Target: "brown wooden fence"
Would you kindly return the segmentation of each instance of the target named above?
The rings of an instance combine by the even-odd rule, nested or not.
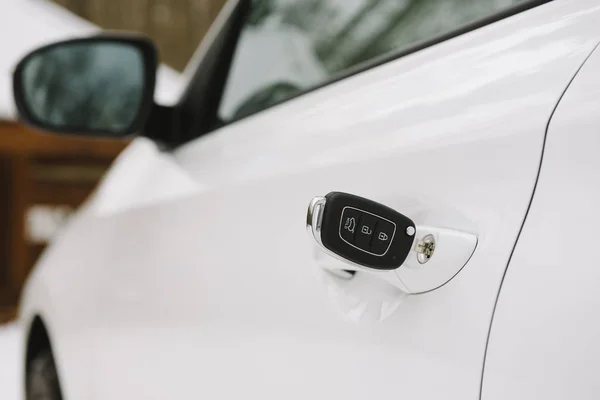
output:
[[[184,67],[226,0],[52,0],[57,4],[61,5],[82,17],[106,29],[117,30],[130,30],[144,33],[151,37],[157,43],[163,62],[179,70]]]

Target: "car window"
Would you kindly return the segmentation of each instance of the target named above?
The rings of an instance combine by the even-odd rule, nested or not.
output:
[[[387,53],[405,50],[420,43],[451,32],[467,24],[472,23],[531,0],[255,0],[242,29],[232,62],[218,111],[220,122],[226,123],[262,110],[313,87],[321,85],[347,70]]]

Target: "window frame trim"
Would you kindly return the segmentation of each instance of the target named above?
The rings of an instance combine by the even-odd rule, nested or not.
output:
[[[223,92],[227,84],[232,65],[232,59],[228,64],[226,70],[226,77],[219,89],[219,104],[213,108],[214,112],[209,117],[210,123],[206,124],[209,128],[184,138],[177,146],[182,145],[203,136],[219,130],[224,127],[231,125],[282,104],[330,85],[404,57],[489,25],[553,1],[554,0],[530,0],[521,4],[515,5],[476,21],[458,27],[446,33],[416,43],[404,49],[390,52],[361,63],[332,75],[328,80],[300,91],[289,97],[274,103],[260,110],[225,122],[218,117],[218,112],[222,99]],[[240,28],[244,25],[251,11],[249,6],[240,20]],[[236,34],[232,58],[233,58],[238,47],[240,34]]]

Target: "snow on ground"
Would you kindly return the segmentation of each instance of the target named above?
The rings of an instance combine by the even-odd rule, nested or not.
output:
[[[0,325],[0,399],[5,400],[20,400],[22,372],[22,359],[20,355],[22,338],[20,330],[14,323],[7,325]]]

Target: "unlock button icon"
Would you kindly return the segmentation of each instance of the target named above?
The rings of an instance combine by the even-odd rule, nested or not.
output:
[[[390,222],[381,218],[377,222],[372,242],[371,241],[370,252],[377,255],[381,255],[386,253],[389,248],[394,237],[395,230],[395,226]]]

